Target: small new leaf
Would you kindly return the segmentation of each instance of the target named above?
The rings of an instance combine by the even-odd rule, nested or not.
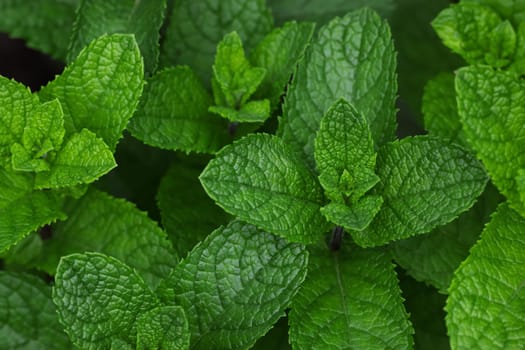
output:
[[[298,157],[277,137],[264,134],[254,134],[245,137],[223,148],[204,170],[200,177],[201,182],[208,195],[228,212],[247,222],[292,241],[306,243],[311,243],[320,239],[327,228],[327,223],[319,211],[323,203],[323,194],[317,180],[302,160]]]

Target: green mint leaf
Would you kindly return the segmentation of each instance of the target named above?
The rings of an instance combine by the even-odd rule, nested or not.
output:
[[[46,191],[33,191],[33,184],[32,177],[26,174],[17,172],[9,172],[4,169],[0,168],[0,253],[6,250],[11,246],[15,244],[33,231],[44,225],[52,223],[58,220],[63,220],[67,217],[61,210],[62,201],[54,192]]]
[[[90,183],[107,173],[117,165],[112,152],[102,139],[98,138],[96,134],[86,129],[83,129],[79,132],[74,134],[67,140],[51,162],[50,171],[46,172],[40,172],[36,175],[35,182],[35,187],[40,189],[45,188],[55,188],[66,187]]]
[[[525,339],[523,331],[523,310],[525,306],[523,295],[525,268],[525,242],[522,235],[525,230],[525,219],[506,205],[502,204],[482,233],[481,238],[471,250],[468,258],[464,261],[456,272],[449,290],[449,296],[446,307],[447,315],[446,322],[452,348],[459,349],[479,348],[488,349],[517,349],[523,346]]]
[[[366,6],[372,8],[385,17],[393,11],[398,4],[392,0],[355,0],[351,1],[341,0],[269,0],[268,2],[276,19],[280,23],[293,19],[316,21],[318,23],[324,23],[334,18],[334,17]]]
[[[273,235],[259,230],[253,226],[234,220],[228,226],[219,228],[194,249],[173,271],[158,290],[165,303],[181,305],[185,310],[190,325],[192,349],[241,349],[250,348],[258,338],[265,334],[282,315],[305,278],[308,253],[303,245],[288,242]]]
[[[483,190],[487,181],[487,176],[481,164],[469,153],[460,147],[453,144],[447,145],[438,139],[427,136],[405,137],[405,139],[387,144],[379,150],[377,161],[377,173],[381,180],[376,187],[377,193],[381,194],[384,200],[383,206],[370,225],[363,232],[351,232],[356,243],[362,246],[375,246],[431,231],[435,227],[448,223],[470,208]]]
[[[164,233],[153,220],[149,219],[146,213],[140,211],[130,202],[112,197],[100,191],[91,190],[79,200],[69,203],[67,211],[69,219],[53,226],[52,239],[44,241],[43,256],[40,266],[50,274],[54,274],[58,261],[58,257],[78,252],[95,251],[117,258],[136,270],[150,286],[154,287],[166,276],[177,263],[178,259]]]
[[[313,156],[314,138],[321,119],[327,110],[334,102],[342,97],[351,102],[367,119],[375,144],[380,145],[393,139],[396,127],[395,106],[397,87],[395,70],[396,64],[394,48],[388,24],[370,9],[362,9],[333,20],[321,29],[299,64],[289,89],[283,108],[283,116],[280,121],[279,132],[285,142],[290,143],[295,149],[304,153],[309,157]],[[309,163],[313,165],[312,158]]]
[[[379,179],[374,173],[376,158],[373,140],[366,119],[350,104],[342,98],[332,105],[321,120],[320,126],[315,139],[315,149],[314,153],[317,169],[320,174],[319,179],[328,197],[337,202],[337,198],[333,194],[343,194],[350,197],[351,201],[356,201],[370,189]],[[341,179],[343,175],[346,179]]]
[[[364,196],[359,200],[351,205],[347,205],[339,203],[330,203],[320,209],[322,214],[325,216],[328,221],[343,227],[348,230],[362,231],[370,224],[375,216],[379,211],[383,202],[382,197],[377,195]]]
[[[180,66],[162,70],[148,80],[138,109],[131,121],[128,128],[132,135],[147,144],[164,149],[203,152],[212,152],[216,150],[228,140],[227,127],[227,122],[209,113],[208,108],[212,103],[212,98],[189,67]]]
[[[319,210],[323,202],[322,191],[316,179],[303,162],[277,137],[264,134],[254,134],[245,137],[223,148],[204,170],[200,177],[201,182],[208,195],[228,212],[254,225],[292,241],[307,243],[318,241],[327,228],[327,224]]]
[[[516,179],[519,170],[525,168],[525,154],[523,150],[525,146],[525,132],[523,128],[525,121],[525,84],[512,73],[493,70],[489,67],[480,66],[462,68],[457,72],[456,83],[458,110],[467,140],[485,166],[493,182],[503,195],[509,199],[511,206],[525,216],[525,203],[521,201],[517,188]]]
[[[63,1],[51,0],[28,1],[8,0],[0,2],[0,13],[2,13],[0,20],[0,31],[8,33],[12,37],[25,39],[26,44],[31,47],[41,51],[59,60],[64,60],[66,56],[71,33],[70,29],[73,25],[77,4],[77,0],[67,0]]]
[[[188,323],[183,308],[176,306],[163,306],[149,311],[139,317],[136,322],[137,328],[137,350],[163,349],[182,350],[189,349],[190,341],[190,335],[188,327]]]
[[[282,27],[275,29],[270,33],[256,46],[251,55],[251,61],[254,66],[263,67],[266,71],[265,79],[260,86],[256,94],[259,98],[266,97],[270,98],[271,109],[274,110],[280,105],[280,97],[284,92],[287,85],[299,59],[303,56],[304,52],[312,37],[315,27],[315,23],[298,23],[294,21],[285,23]]]
[[[74,254],[62,257],[58,266],[53,291],[53,301],[57,307],[60,321],[74,344],[80,348],[87,349],[110,349],[113,341],[130,346],[135,344],[137,331],[135,322],[138,317],[146,312],[159,306],[159,301],[137,273],[133,269],[114,258],[97,253],[86,253],[84,254]]]
[[[257,341],[255,345],[250,350],[265,350],[272,349],[287,350],[291,350],[291,347],[288,341],[288,317],[281,317],[277,322],[270,331]]]
[[[317,247],[310,253],[308,275],[299,292],[293,300],[292,309],[289,315],[290,331],[290,342],[294,349],[365,349],[380,348],[403,349],[411,348],[413,343],[412,336],[413,331],[404,307],[395,271],[389,255],[375,250],[364,250],[354,246],[349,249],[344,249],[335,254],[325,246]]]
[[[452,280],[454,272],[467,257],[470,249],[478,239],[485,225],[501,200],[501,196],[495,188],[489,185],[473,207],[468,211],[460,215],[457,219],[446,225],[437,227],[428,234],[415,236],[408,239],[394,242],[390,245],[396,263],[405,269],[409,275],[418,280],[434,286],[442,293],[446,294]]]
[[[113,151],[136,107],[143,88],[143,65],[141,56],[133,35],[114,34],[103,36],[93,41],[81,51],[79,55],[55,80],[51,82],[40,91],[40,97],[45,101],[59,98],[64,112],[64,125],[67,134],[79,133],[84,127],[95,133],[104,140]]]
[[[0,271],[0,326],[0,348],[5,349],[72,349],[73,347],[58,320],[55,307],[51,298],[51,288],[38,278],[29,274]]]
[[[193,167],[182,162],[176,162],[168,171],[161,181],[157,194],[157,200],[161,215],[162,223],[179,256],[185,256],[196,244],[204,239],[208,234],[221,225],[229,222],[229,216],[211,200],[201,186],[198,177],[202,170],[202,167]]]
[[[154,73],[158,62],[159,50],[160,28],[163,22],[166,5],[166,0],[130,1],[82,0],[76,12],[76,17],[67,57],[70,62],[78,55],[80,51],[94,39],[104,34],[123,33],[134,34],[144,60],[144,68],[147,73]]]
[[[457,143],[466,148],[469,147],[463,131],[457,109],[454,76],[452,73],[442,73],[432,79],[425,85],[422,102],[422,110],[425,128],[430,135],[439,137],[446,140]]]
[[[433,20],[432,25],[434,29],[445,45],[455,52],[462,56],[469,64],[486,63],[498,67],[503,67],[511,62],[515,47],[516,41],[516,36],[511,24],[508,22],[503,22],[499,15],[488,7],[477,4],[467,3],[459,3],[451,6],[445,9]]]
[[[161,50],[161,63],[164,67],[179,64],[187,64],[193,68],[203,83],[208,84],[212,75],[211,69],[214,59],[217,45],[226,34],[235,31],[239,34],[246,49],[250,50],[272,29],[273,23],[271,14],[264,0],[221,0],[220,4],[213,0],[203,0],[198,2],[191,0],[183,0],[175,2],[168,20],[165,37]]]
[[[38,104],[38,96],[31,94],[30,89],[21,84],[1,76],[0,77],[0,165],[8,166],[9,162],[11,150],[11,145],[17,142],[22,143],[22,139],[27,120],[29,119],[33,110]]]
[[[216,105],[237,109],[244,105],[262,82],[266,73],[265,68],[253,67],[245,56],[241,40],[238,34],[234,31],[224,36],[217,46],[217,51],[213,68],[213,78],[215,81],[212,85],[214,93]]]

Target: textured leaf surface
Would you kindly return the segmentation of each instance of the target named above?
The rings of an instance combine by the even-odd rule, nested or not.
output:
[[[184,307],[190,326],[191,336],[191,349],[240,349],[249,348],[260,337],[266,333],[283,313],[306,276],[307,252],[302,245],[287,242],[271,234],[261,231],[250,225],[234,220],[227,227],[222,227],[215,231],[191,252],[187,258],[180,263],[159,290],[163,297],[163,302],[175,303]]]
[[[330,108],[322,119],[315,141],[315,149],[314,153],[317,169],[320,174],[319,178],[327,196],[336,201],[339,194],[339,201],[343,201],[343,197],[350,197],[351,201],[356,201],[377,183],[378,179],[374,172],[376,157],[373,140],[366,120],[354,107],[344,100],[339,100]]]
[[[517,188],[516,179],[519,169],[525,168],[525,127],[525,83],[512,74],[504,72],[497,72],[488,67],[467,67],[458,71],[456,79],[456,86],[458,105],[458,110],[467,140],[487,169],[492,181],[496,186],[509,200],[511,205],[523,215],[525,215],[525,203],[521,202]]]
[[[201,182],[208,195],[228,212],[263,229],[293,241],[308,243],[317,241],[326,230],[327,225],[319,210],[323,202],[322,191],[316,179],[303,162],[277,137],[264,134],[255,134],[243,138],[236,142],[223,148],[204,170],[200,177]]]
[[[488,7],[470,3],[460,3],[449,7],[442,11],[432,23],[433,28],[446,46],[463,57],[469,64],[486,63],[496,67],[502,67],[511,62],[514,53],[516,42],[516,35],[509,22],[503,22],[499,15]]]
[[[447,145],[438,139],[426,136],[406,138],[386,145],[379,150],[377,162],[377,173],[381,180],[376,187],[377,193],[381,193],[384,200],[382,208],[368,227],[363,232],[351,232],[355,240],[360,246],[374,246],[428,232],[436,227],[450,222],[472,206],[485,187],[487,176],[481,164],[465,150],[453,144]]]
[[[216,150],[229,139],[227,132],[227,122],[209,113],[208,108],[212,103],[212,98],[189,67],[182,66],[163,70],[150,79],[145,87],[143,96],[137,112],[131,120],[128,128],[132,135],[147,144],[165,149],[202,152],[211,152]]]
[[[163,43],[161,55],[161,63],[164,67],[179,64],[186,64],[192,67],[203,82],[208,84],[212,72],[211,68],[213,63],[217,45],[225,34],[235,31],[239,34],[246,49],[250,51],[272,28],[273,22],[271,14],[266,5],[264,0],[222,0],[218,2],[214,0],[195,1],[191,0],[176,1],[169,17],[169,24],[166,29],[166,37]]]
[[[343,227],[348,230],[354,230],[361,231],[365,229],[371,222],[380,209],[383,201],[381,196],[371,195],[362,198],[358,201],[350,205],[348,205],[337,203],[331,203],[321,208],[321,213],[326,217],[328,221]]]
[[[61,202],[54,194],[47,191],[32,191],[32,181],[31,177],[24,174],[9,172],[0,167],[0,253],[19,241],[31,232],[44,225],[67,218],[61,209]]]
[[[72,346],[58,321],[55,307],[51,299],[51,288],[36,277],[26,274],[0,271],[0,348],[5,349],[72,349]]]
[[[211,200],[202,188],[198,178],[202,168],[180,162],[171,167],[161,181],[157,194],[158,207],[161,213],[162,223],[179,256],[183,257],[199,242],[219,226],[228,222],[229,216]]]
[[[140,315],[158,306],[158,300],[141,278],[133,269],[114,258],[97,253],[87,253],[83,254],[73,254],[62,258],[58,266],[53,291],[53,301],[57,307],[60,321],[74,344],[83,349],[110,349],[113,341],[123,344],[134,345],[136,340],[136,328],[135,321]]]
[[[77,6],[78,0],[32,0],[28,1],[10,0],[5,0],[0,3],[0,13],[2,13],[0,21],[0,31],[9,33],[10,36],[25,39],[27,45],[48,54],[57,59],[64,60],[66,56],[70,37],[75,15],[75,10]]]
[[[280,97],[283,94],[297,63],[302,56],[312,37],[315,26],[313,23],[298,23],[294,21],[284,24],[282,27],[275,29],[260,42],[253,51],[251,55],[251,60],[255,66],[266,68],[266,73],[265,78],[255,96],[270,98],[272,111],[279,107]]]
[[[68,134],[81,131],[84,127],[95,133],[104,140],[113,151],[135,109],[142,91],[143,83],[143,62],[133,35],[112,34],[100,37],[91,42],[67,68],[60,75],[41,90],[40,96],[43,100],[60,99],[64,113],[64,125]]]
[[[190,342],[190,335],[187,320],[183,308],[176,306],[163,306],[149,311],[142,315],[137,320],[137,350],[161,349],[184,350],[189,348]]]
[[[525,230],[525,219],[509,208],[506,204],[502,204],[481,235],[481,240],[471,249],[469,257],[462,264],[456,272],[449,291],[450,295],[447,301],[446,309],[448,314],[446,320],[452,348],[457,349],[520,349],[525,342],[525,316],[523,312],[525,305],[525,296],[523,292],[525,271],[525,240],[523,239]]]
[[[164,233],[153,220],[149,219],[145,213],[140,211],[131,203],[121,199],[114,198],[102,192],[91,190],[85,196],[69,205],[67,210],[69,219],[54,226],[52,239],[44,241],[44,255],[43,268],[50,273],[54,273],[58,261],[58,257],[77,252],[95,251],[116,257],[140,273],[150,286],[156,286],[160,280],[168,275],[170,271],[176,264],[178,259]]]
[[[422,109],[425,128],[430,135],[436,136],[459,144],[464,147],[469,147],[464,135],[457,109],[456,95],[455,90],[454,75],[450,73],[441,73],[427,83],[424,89],[422,104]]]
[[[366,250],[353,246],[336,253],[331,252],[327,247],[315,247],[310,255],[308,276],[292,304],[292,310],[289,315],[290,331],[290,341],[294,349],[385,349],[404,349],[411,348],[413,331],[404,308],[396,274],[389,255],[375,250]]]
[[[14,170],[27,171],[40,171],[49,170],[49,164],[45,159],[50,151],[55,151],[59,149],[64,137],[65,131],[63,125],[63,114],[59,100],[53,100],[46,103],[36,105],[25,117],[25,124],[20,142],[11,144],[12,162],[12,166]]]
[[[98,37],[104,34],[121,33],[134,34],[144,60],[145,72],[153,73],[157,65],[159,54],[159,41],[160,35],[159,31],[163,21],[166,4],[166,0],[152,0],[144,1],[126,0],[122,1],[82,0],[76,12],[76,18],[68,52],[68,61],[72,61],[85,46]]]
[[[111,151],[102,139],[98,138],[97,135],[86,129],[82,129],[82,131],[74,134],[66,141],[61,149],[57,152],[56,157],[51,163],[50,167],[50,171],[38,173],[35,179],[35,188],[55,188],[66,187],[90,183],[107,173],[117,165]]]
[[[62,143],[65,134],[62,108],[58,100],[53,100],[46,103],[40,104],[33,109],[31,117],[27,119],[22,138],[22,144],[24,148],[35,153],[36,156],[41,156],[51,150],[57,150]]]
[[[29,117],[31,112],[38,104],[38,96],[32,95],[29,89],[23,85],[16,82],[0,76],[0,161],[5,165],[9,164],[10,150],[12,144],[16,142],[22,143],[22,138],[26,121]]]
[[[294,74],[294,80],[289,88],[283,109],[283,116],[280,122],[280,132],[284,141],[293,145],[298,150],[309,156],[313,156],[314,138],[322,117],[330,106],[337,100],[342,97],[349,101],[367,118],[375,143],[380,145],[393,139],[396,126],[395,111],[395,103],[397,88],[395,69],[396,63],[394,49],[388,24],[370,9],[363,9],[335,19],[321,29],[309,48]]]
[[[405,240],[394,242],[391,246],[396,263],[405,269],[407,273],[417,280],[433,285],[442,293],[446,294],[454,272],[467,257],[470,249],[478,239],[485,225],[501,200],[501,196],[493,186],[487,186],[485,191],[472,208],[447,225],[436,227],[430,234],[416,236]]]

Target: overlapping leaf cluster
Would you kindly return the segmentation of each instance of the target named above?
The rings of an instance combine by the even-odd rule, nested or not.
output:
[[[462,224],[477,239],[481,230],[475,222],[488,222],[487,214],[495,211],[476,245],[474,239],[452,246],[463,250],[462,256],[466,257],[468,248],[474,244],[467,259],[460,265],[453,275],[449,273],[445,284],[441,282],[441,288],[448,289],[449,297],[447,301],[447,326],[452,348],[456,349],[483,348],[499,349],[519,347],[523,340],[523,329],[515,324],[523,307],[521,292],[523,281],[519,269],[525,256],[519,253],[520,238],[515,235],[523,230],[523,219],[525,215],[522,177],[525,164],[522,154],[525,119],[522,109],[524,88],[522,78],[524,61],[523,48],[525,23],[523,15],[525,8],[517,2],[468,0],[449,7],[442,11],[432,24],[445,45],[462,57],[468,65],[457,70],[454,75],[445,73],[430,81],[425,90],[424,104],[425,122],[429,132],[462,144],[469,148],[484,165],[494,185],[507,201],[495,210],[494,205],[500,200],[494,198],[494,188],[485,193],[477,214],[469,218],[465,215]]]
[[[519,348],[523,342],[523,261],[520,235],[525,227],[524,88],[520,75],[525,71],[525,8],[513,1],[464,0],[443,10],[431,24],[441,41],[468,64],[454,73],[442,73],[426,85],[421,106],[428,134],[396,139],[398,84],[395,41],[401,46],[400,61],[407,52],[403,40],[393,40],[389,23],[370,8],[355,10],[364,3],[333,0],[300,2],[252,0],[156,1],[47,0],[35,2],[4,1],[0,28],[67,63],[65,71],[34,94],[21,84],[0,76],[0,348],[165,349],[262,349],[270,343],[258,341],[285,315],[274,331],[284,333],[292,349],[421,348],[443,345],[442,302],[446,299],[446,326],[452,348]],[[146,213],[117,195],[129,195],[129,183],[113,170],[118,165],[136,164],[137,174],[124,174],[158,189],[155,208]],[[391,16],[416,3],[411,0],[377,1],[366,3]],[[149,154],[160,155],[163,170],[145,166]],[[444,297],[406,277],[401,271],[438,289]],[[131,136],[152,147],[131,146]],[[34,275],[54,278],[53,288]],[[275,29],[271,8],[278,22],[292,20]],[[414,86],[405,75],[400,84]],[[169,168],[161,180],[154,174]],[[125,128],[131,133],[120,143]],[[32,13],[42,14],[38,22]]]

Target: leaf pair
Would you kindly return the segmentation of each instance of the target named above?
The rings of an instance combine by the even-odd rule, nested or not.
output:
[[[73,343],[82,348],[109,348],[117,345],[124,348],[153,348],[188,349],[190,345],[194,349],[229,348],[247,348],[268,330],[284,312],[306,275],[307,253],[303,245],[292,244],[241,222],[232,222],[226,227],[219,228],[193,250],[171,273],[154,293],[134,270],[117,259],[97,253],[74,254],[62,258],[57,270],[56,283],[53,294],[53,300],[57,306],[59,317]]]

